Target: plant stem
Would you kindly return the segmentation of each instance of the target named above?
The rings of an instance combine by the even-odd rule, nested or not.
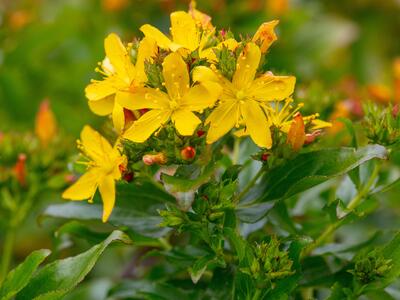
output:
[[[243,190],[239,193],[237,197],[236,197],[234,202],[237,203],[241,200],[241,198],[247,194],[251,188],[255,185],[257,181],[261,176],[264,172],[265,170],[263,165],[256,174]]]
[[[252,298],[252,300],[258,300],[260,297],[261,293],[261,289],[256,289],[256,290]]]
[[[367,196],[379,173],[381,167],[381,163],[377,162],[371,175],[367,182],[352,200],[348,204],[346,208],[349,212],[357,208],[363,199]],[[316,240],[303,250],[301,254],[301,258],[307,256],[316,248],[323,244],[342,224],[343,219],[340,219],[326,227],[322,233]]]
[[[7,231],[6,234],[4,242],[2,255],[1,260],[0,281],[1,282],[3,281],[7,274],[8,273],[11,262],[12,257],[15,238],[15,228],[14,226],[10,226]]]
[[[232,162],[235,166],[238,163],[240,151],[240,140],[239,138],[235,138],[234,143],[234,145],[232,157]]]

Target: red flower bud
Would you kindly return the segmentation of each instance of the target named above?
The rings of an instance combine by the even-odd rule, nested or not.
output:
[[[181,150],[181,155],[182,159],[187,161],[191,160],[195,157],[196,153],[196,152],[195,148],[191,147],[192,146],[187,146]]]
[[[13,169],[14,174],[17,180],[21,186],[26,186],[26,158],[27,158],[25,154],[21,153],[20,155],[19,153],[18,159]]]
[[[200,137],[204,135],[205,133],[205,131],[203,130],[198,130],[197,132],[197,136]]]
[[[144,164],[149,165],[157,164],[162,165],[166,163],[167,161],[167,159],[164,153],[160,152],[161,153],[153,154],[147,154],[142,157]]]
[[[304,144],[307,145],[313,143],[316,139],[317,137],[321,135],[322,131],[323,130],[317,130],[313,132],[312,133],[306,134]]]
[[[392,116],[395,118],[397,118],[399,114],[400,107],[399,104],[397,104],[393,106],[392,111]]]
[[[267,153],[263,153],[261,156],[261,160],[263,161],[267,161],[269,157],[269,154]]]

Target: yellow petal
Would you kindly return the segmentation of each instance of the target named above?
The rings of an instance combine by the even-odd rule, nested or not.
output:
[[[100,177],[96,169],[95,168],[90,170],[84,174],[71,186],[64,191],[61,198],[72,200],[81,200],[92,199],[96,191]]]
[[[150,24],[146,24],[142,26],[141,25],[140,29],[146,37],[149,37],[156,41],[158,46],[164,49],[169,49],[172,42],[172,41],[159,30],[153,26],[149,25]]]
[[[151,110],[140,117],[140,119],[134,122],[131,127],[129,127],[123,135],[123,138],[136,142],[141,143],[145,141],[158,129],[166,122],[167,122],[170,116],[170,111],[158,110]]]
[[[186,94],[189,89],[189,77],[188,68],[186,64],[182,58],[178,53],[171,53],[164,59],[163,66],[163,74],[167,90],[170,97],[174,99],[179,98]]]
[[[104,162],[104,157],[108,155],[112,151],[112,147],[108,141],[96,131],[91,128],[92,127],[85,125],[81,133],[81,142],[85,152],[90,158],[97,162]]]
[[[147,81],[147,77],[145,73],[145,61],[152,61],[152,57],[156,56],[157,50],[157,45],[155,40],[149,37],[144,37],[146,38],[143,38],[139,45],[136,64],[136,82],[138,82],[142,83]]]
[[[134,79],[135,75],[135,68],[131,61],[131,59],[126,48],[122,43],[119,37],[114,33],[110,33],[106,38],[104,43],[106,55],[110,61],[115,71],[122,80],[128,84]]]
[[[90,107],[91,111],[98,115],[103,116],[105,116],[111,114],[113,110],[114,104],[114,95],[110,96],[109,96],[97,101],[88,101],[89,109]]]
[[[260,147],[265,148],[270,148],[272,145],[272,141],[268,123],[266,117],[264,113],[257,102],[252,100],[248,100],[243,104],[241,105],[241,109],[246,127],[246,131],[250,136],[254,142],[256,144]]]
[[[213,143],[224,135],[228,132],[238,123],[239,113],[239,107],[235,101],[226,101],[228,102],[223,102],[218,105],[213,111],[207,119],[206,124],[210,123],[210,125],[207,136],[207,143]]]
[[[179,109],[179,110],[174,111],[171,116],[171,118],[174,123],[175,127],[180,135],[187,136],[191,136],[194,132],[197,127],[201,122],[201,120],[193,113],[188,110],[183,109]]]
[[[209,68],[205,66],[197,66],[199,67],[195,67],[192,72],[193,81],[196,82],[200,82],[211,81],[218,82],[219,80],[218,76],[217,75],[214,71]]]
[[[125,121],[124,110],[122,106],[115,102],[112,114],[113,125],[117,133],[120,134],[123,130],[125,126]]]
[[[85,94],[86,98],[92,101],[96,101],[101,100],[116,93],[117,89],[121,86],[123,86],[119,80],[119,79],[113,76],[110,76],[101,81],[95,81],[88,85],[85,89]]]
[[[261,52],[258,46],[253,43],[248,43],[243,50],[238,59],[237,64],[236,70],[234,74],[232,82],[236,88],[240,90],[249,86],[254,79],[260,60],[261,56]]]
[[[103,212],[102,221],[106,223],[108,219],[111,214],[114,207],[115,201],[115,184],[114,180],[112,176],[105,176],[99,185],[99,189],[103,203]]]
[[[296,80],[295,76],[282,76],[264,75],[254,80],[248,92],[248,96],[260,101],[284,100],[293,94]]]
[[[192,87],[187,93],[186,93],[182,99],[180,104],[182,108],[191,111],[200,111],[209,107],[212,107],[218,98],[222,91],[222,89],[220,85],[214,82],[205,82]]]
[[[206,49],[202,51],[201,50],[200,56],[201,58],[205,58],[212,62],[218,61],[216,55],[214,51],[216,51],[213,49],[220,50],[224,47],[228,48],[229,50],[234,51],[237,47],[239,44],[235,39],[231,38],[228,39],[220,43],[216,46],[211,48]]]
[[[193,52],[199,45],[199,32],[196,26],[195,20],[187,13],[183,11],[179,11],[171,13],[170,17],[171,21],[171,33],[174,43],[181,45]]]
[[[135,110],[147,108],[148,109],[158,109],[169,108],[169,100],[168,95],[161,91],[155,89],[149,88],[137,88],[132,92],[121,92],[117,93],[116,97],[116,101],[122,106],[131,110]]]
[[[253,37],[252,41],[260,44],[260,48],[263,54],[264,53],[265,53],[269,48],[273,42],[277,40],[277,37],[274,31],[274,29],[279,22],[278,20],[274,20],[272,21],[263,23],[258,29],[257,31]]]
[[[189,13],[196,23],[202,27],[202,29],[207,30],[212,30],[213,28],[212,24],[211,23],[211,17],[208,15],[196,9],[196,1],[194,1],[192,0],[189,5]]]

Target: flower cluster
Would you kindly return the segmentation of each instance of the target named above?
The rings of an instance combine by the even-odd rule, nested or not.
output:
[[[267,22],[261,25],[254,36],[236,40],[231,32],[216,30],[209,16],[197,10],[193,2],[188,12],[178,10],[170,15],[171,27],[168,36],[148,23],[139,28],[145,37],[125,45],[116,33],[112,33],[107,36],[104,43],[106,57],[96,69],[104,78],[90,82],[85,91],[89,106],[95,114],[111,117],[117,138],[114,148],[105,139],[88,127],[83,130],[80,144],[84,154],[89,159],[88,172],[63,194],[64,198],[75,200],[92,199],[98,186],[105,206],[103,220],[107,220],[115,201],[115,190],[114,181],[121,179],[121,174],[131,163],[158,164],[174,164],[191,163],[210,145],[225,137],[233,128],[236,137],[249,136],[254,143],[262,149],[271,149],[276,143],[271,133],[273,128],[288,136],[287,142],[297,152],[306,141],[305,123],[310,124],[311,135],[316,136],[315,130],[328,126],[328,123],[319,123],[315,116],[302,118],[291,105],[296,79],[292,76],[277,76],[263,69],[266,53],[277,37],[274,30],[279,21]],[[293,122],[303,127],[291,129]]]

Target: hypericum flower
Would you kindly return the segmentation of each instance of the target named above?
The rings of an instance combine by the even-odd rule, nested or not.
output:
[[[78,146],[82,152],[89,160],[88,162],[81,162],[89,167],[86,173],[82,175],[79,179],[62,194],[63,199],[76,200],[85,200],[92,201],[98,187],[103,203],[103,214],[102,218],[103,222],[107,221],[113,209],[115,202],[115,181],[121,179],[121,170],[120,165],[125,166],[127,162],[126,157],[120,153],[116,146],[112,147],[108,141],[96,131],[89,126],[85,126],[81,133],[81,139],[78,143]]]
[[[155,40],[160,48],[170,50],[174,52],[179,50],[183,54],[187,54],[196,50],[198,50],[200,57],[206,57],[202,55],[202,51],[206,46],[206,44],[213,33],[215,29],[209,30],[204,30],[200,27],[196,25],[196,21],[189,13],[182,11],[177,11],[170,14],[171,27],[170,29],[172,40],[159,30],[153,26],[148,24],[143,25],[140,29],[146,37],[149,37]]]
[[[55,136],[57,132],[57,123],[54,115],[50,107],[50,103],[48,100],[44,100],[40,105],[39,110],[36,116],[35,125],[35,133],[40,141],[42,146],[47,146],[50,142]]]
[[[89,100],[89,106],[93,112],[99,115],[107,115],[112,114],[113,124],[118,133],[122,132],[125,126],[125,121],[123,109],[119,104],[115,102],[115,96],[119,91],[132,90],[137,87],[142,86],[147,79],[144,69],[144,64],[145,60],[150,60],[155,54],[157,50],[155,42],[149,38],[144,38],[139,45],[136,64],[133,64],[127,48],[122,43],[118,35],[111,33],[106,38],[104,44],[106,54],[106,58],[101,65],[101,69],[95,69],[104,75],[104,79],[100,81],[94,80],[85,89],[86,96]]]
[[[163,73],[167,94],[159,89],[145,88],[139,88],[131,92],[120,93],[117,99],[121,106],[133,110],[148,108],[150,110],[143,115],[129,127],[123,135],[123,137],[132,141],[141,143],[148,139],[153,133],[170,120],[174,123],[175,127],[180,135],[187,136],[191,136],[201,121],[193,112],[198,112],[214,105],[214,104],[221,92],[221,87],[214,82],[205,82],[190,87],[190,81],[187,66],[181,56],[177,53],[171,53],[164,59],[163,66]]]
[[[256,73],[261,57],[261,52],[258,46],[250,41],[245,47],[238,60],[235,72],[231,83],[221,75],[203,67],[195,68],[193,76],[194,80],[201,82],[205,80],[212,80],[220,82],[223,88],[223,92],[220,98],[220,102],[207,119],[205,124],[210,124],[207,136],[207,143],[212,143],[227,133],[234,127],[239,127],[243,124],[246,132],[258,146],[265,148],[270,148],[272,144],[270,131],[269,129],[270,125],[261,107],[262,104],[274,100],[283,100],[293,93],[295,84],[295,77],[291,76],[274,76],[270,74],[265,74],[255,78]]]
[[[305,142],[306,138],[305,126],[303,118],[301,114],[297,113],[293,118],[287,136],[287,141],[286,139],[287,144],[291,145],[292,149],[295,151],[299,151],[303,146]]]

